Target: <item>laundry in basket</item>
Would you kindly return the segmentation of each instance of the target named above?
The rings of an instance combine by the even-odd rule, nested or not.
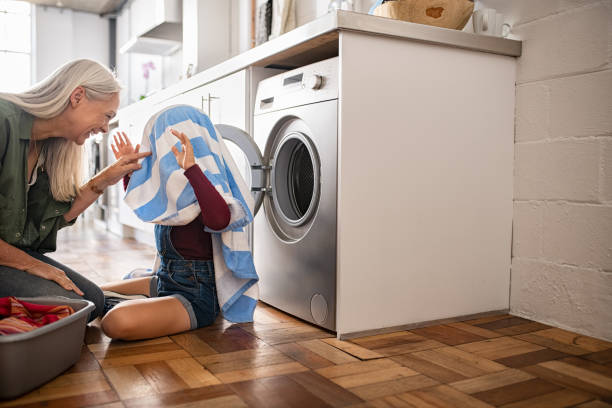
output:
[[[14,297],[13,296],[0,298],[0,335],[6,335],[29,332],[37,328],[54,322],[71,315],[75,312],[69,305],[43,305],[21,301]]]
[[[0,366],[2,370],[0,377],[0,399],[15,398],[37,387],[54,378],[73,365],[79,360],[84,338],[86,325],[90,314],[95,308],[94,304],[90,301],[81,299],[73,299],[62,297],[36,297],[34,298],[18,298],[19,301],[40,305],[66,305],[72,308],[75,312],[68,316],[30,331],[21,333],[0,336]]]

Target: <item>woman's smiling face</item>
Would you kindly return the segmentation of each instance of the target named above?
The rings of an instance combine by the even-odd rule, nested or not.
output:
[[[110,94],[109,98],[97,100],[88,97],[82,87],[77,87],[70,97],[70,102],[66,112],[70,125],[66,137],[81,146],[89,136],[101,132],[108,132],[108,123],[116,114],[119,104],[119,93]]]

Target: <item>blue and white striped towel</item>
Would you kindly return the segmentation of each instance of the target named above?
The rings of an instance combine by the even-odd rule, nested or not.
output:
[[[132,173],[124,200],[141,220],[162,225],[186,225],[199,215],[200,208],[193,190],[171,150],[172,145],[180,149],[180,141],[169,131],[172,129],[184,133],[190,140],[193,147],[196,163],[226,201],[230,210],[230,223],[224,230],[216,231],[205,228],[212,235],[213,253],[218,299],[224,318],[233,322],[247,322],[252,320],[258,297],[258,280],[244,227],[253,220],[253,198],[225,144],[208,117],[198,109],[187,105],[175,105],[158,112],[145,125],[140,152],[152,151],[152,155],[145,158],[141,161],[142,168]]]

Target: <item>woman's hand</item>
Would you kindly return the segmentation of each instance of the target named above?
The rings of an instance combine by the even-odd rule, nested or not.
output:
[[[120,180],[126,175],[131,175],[132,172],[141,168],[141,166],[138,162],[141,158],[150,156],[151,152],[139,153],[140,146],[139,144],[134,148],[124,131],[114,135],[114,143],[111,143],[111,148],[116,159],[115,162],[104,169],[91,180],[95,185],[97,190],[102,190],[110,185],[114,184]]]
[[[151,155],[151,152],[138,152],[140,146],[138,144],[134,150],[125,133],[118,138],[115,134],[115,145],[111,145],[114,154],[117,159],[114,163],[108,166],[90,179],[86,184],[82,186],[69,211],[64,214],[64,219],[69,222],[75,218],[80,214],[100,196],[108,186],[115,184],[125,176],[142,167],[138,162],[141,159]]]
[[[182,169],[186,170],[195,164],[195,160],[192,145],[188,137],[183,133],[172,129],[171,132],[174,135],[180,140],[181,144],[181,152],[174,146],[172,147],[172,151],[176,158],[179,165]]]
[[[73,291],[79,295],[83,296],[84,294],[67,276],[64,271],[51,265],[44,262],[39,261],[33,266],[26,268],[25,271],[35,276],[38,276],[55,282],[66,290]]]
[[[138,143],[135,148],[132,146],[131,142],[125,133],[126,132],[120,132],[113,135],[114,143],[111,143],[111,148],[116,160],[118,160],[123,156],[139,152],[140,145]]]
[[[95,176],[97,186],[102,189],[114,184],[121,180],[126,175],[130,174],[134,171],[139,169],[142,167],[138,162],[140,159],[151,155],[151,152],[144,152],[142,153],[133,153],[124,155],[112,164],[108,166]]]

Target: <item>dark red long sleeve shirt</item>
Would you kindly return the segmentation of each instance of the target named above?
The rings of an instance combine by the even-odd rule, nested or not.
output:
[[[204,230],[204,226],[214,230],[221,230],[229,225],[230,213],[228,205],[202,171],[198,165],[193,165],[184,172],[193,189],[199,204],[201,211],[200,215],[189,224],[181,226],[173,226],[171,232],[171,241],[174,248],[184,259],[203,260],[212,260],[212,247],[211,234]],[[128,175],[124,179],[124,189],[130,180]]]

